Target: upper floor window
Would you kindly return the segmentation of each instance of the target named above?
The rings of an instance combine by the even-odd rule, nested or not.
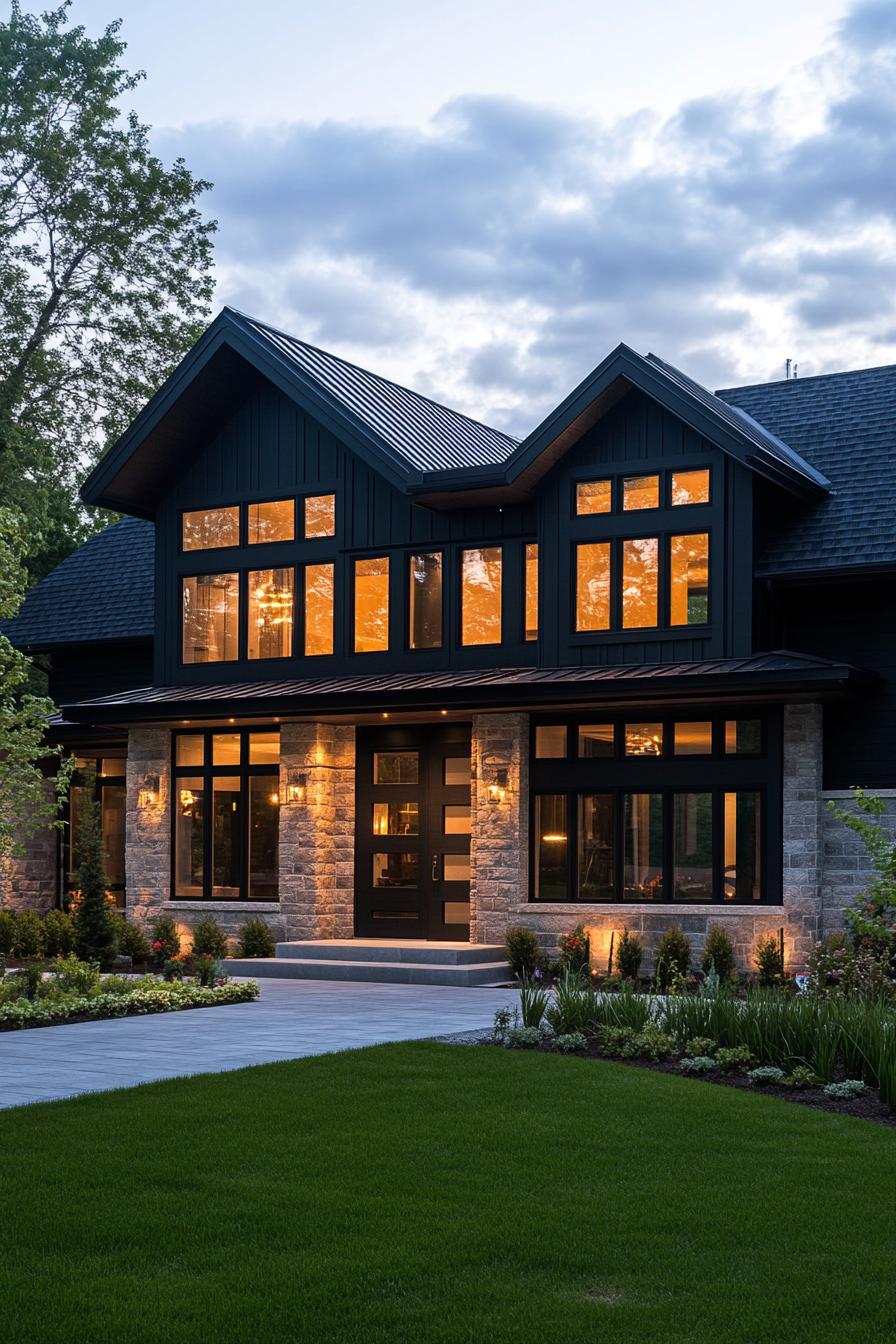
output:
[[[612,503],[612,483],[610,479],[578,482],[576,486],[576,513],[581,516],[595,514],[610,513]]]
[[[186,551],[238,546],[240,528],[239,505],[219,508],[185,511],[182,516],[182,549]]]
[[[443,559],[441,551],[409,556],[409,643],[411,649],[430,649],[442,647],[442,609]]]
[[[306,539],[333,537],[336,532],[336,522],[335,518],[336,498],[334,493],[320,495],[306,496],[303,501],[304,535]]]
[[[293,499],[282,499],[251,504],[247,505],[247,540],[250,545],[269,542],[292,541],[295,537],[295,505]]]
[[[654,536],[577,544],[575,566],[575,630],[580,633],[608,631],[613,627],[612,612],[616,603],[622,629],[655,629],[661,626],[694,626],[707,624],[709,620],[709,533],[672,535],[664,540]],[[664,589],[663,568],[668,574],[668,611],[663,617],[661,598]]]
[[[539,568],[538,547],[537,543],[528,543],[525,547],[524,598],[524,637],[527,642],[537,640],[538,636],[538,586]]]
[[[184,664],[196,664],[236,660],[239,652],[239,575],[235,572],[184,577],[182,581],[182,657]]]
[[[581,632],[602,631],[610,629],[610,543],[606,542],[580,543],[576,549],[576,631]]]
[[[255,659],[289,657],[292,652],[292,638],[294,619],[294,569],[289,567],[250,571],[248,577],[249,612],[248,621],[248,658]]]
[[[334,563],[321,563],[305,565],[305,656],[319,656],[332,654],[334,650],[334,612],[335,602]]]
[[[650,509],[655,509],[659,507],[659,492],[660,478],[658,474],[627,477],[623,479],[623,511]]]
[[[711,468],[701,467],[578,481],[575,485],[574,507],[576,516],[580,517],[597,514],[624,513],[671,507],[709,504],[711,500]]]
[[[461,641],[464,646],[476,646],[498,644],[502,641],[502,547],[496,547],[464,550],[462,554],[461,591],[461,614],[462,620]]]
[[[383,556],[355,560],[354,575],[354,649],[356,653],[387,651],[389,646],[389,557]]]
[[[706,533],[669,537],[671,594],[670,625],[706,624],[709,618],[709,539]]]
[[[658,622],[659,541],[657,537],[624,540],[623,545],[622,598],[622,628],[647,628],[656,627]]]
[[[671,506],[710,503],[710,469],[689,470],[671,473]]]

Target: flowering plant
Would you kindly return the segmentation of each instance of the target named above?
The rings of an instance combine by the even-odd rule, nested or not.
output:
[[[562,965],[566,968],[578,971],[584,969],[589,964],[590,956],[590,944],[588,935],[583,925],[579,924],[569,933],[560,938],[560,954]]]

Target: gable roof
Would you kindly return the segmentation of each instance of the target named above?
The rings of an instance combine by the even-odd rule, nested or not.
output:
[[[2,632],[19,648],[39,651],[61,645],[113,640],[126,640],[152,637],[154,628],[154,525],[139,519],[125,519],[110,526],[87,541],[61,563],[27,595],[16,617],[3,623]]]
[[[505,500],[529,493],[558,457],[631,387],[637,387],[751,469],[797,493],[824,493],[827,479],[776,436],[655,356],[642,356],[622,343],[522,442],[241,313],[226,307],[122,436],[91,472],[81,491],[85,502],[150,517],[170,475],[184,465],[184,441],[199,441],[194,426],[201,425],[206,437],[227,417],[253,378],[266,377],[402,491],[435,507],[458,507],[480,491]]]
[[[844,569],[896,567],[896,364],[881,367],[721,390],[716,396],[756,418],[795,449],[806,453],[831,482],[830,494],[813,502],[783,510],[771,509],[757,550],[757,573],[764,575],[827,572]]]

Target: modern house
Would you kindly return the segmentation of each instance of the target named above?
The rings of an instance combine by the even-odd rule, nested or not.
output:
[[[127,515],[78,550],[30,594],[8,635],[49,665],[51,692],[63,710],[52,731],[97,772],[113,892],[136,920],[171,912],[186,926],[210,910],[229,930],[260,913],[280,940],[365,939],[500,943],[508,925],[529,924],[549,944],[579,921],[589,927],[598,960],[622,925],[642,931],[649,946],[674,921],[699,945],[708,925],[726,925],[746,966],[759,935],[782,928],[788,965],[797,968],[866,876],[856,845],[823,804],[856,784],[896,794],[896,366],[710,392],[661,360],[620,345],[521,442],[233,310],[225,309],[85,482],[83,500]],[[70,842],[34,841],[8,883],[7,900],[40,905],[62,900],[74,864],[84,777],[72,793]]]

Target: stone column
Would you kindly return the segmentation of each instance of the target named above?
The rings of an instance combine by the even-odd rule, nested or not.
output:
[[[170,810],[171,762],[171,734],[168,728],[134,728],[129,731],[126,773],[126,909],[128,917],[143,922],[161,914],[170,898],[171,870],[171,814]],[[148,777],[158,777],[159,791],[154,801],[140,798]]]
[[[820,704],[793,704],[785,706],[783,716],[783,919],[789,944],[787,961],[795,966],[804,966],[811,946],[822,934],[821,889],[823,862],[822,773],[823,759],[823,710]]]
[[[281,725],[281,796],[285,798],[289,772],[298,772],[306,777],[306,803],[282,806],[280,817],[280,899],[287,940],[353,937],[354,923],[355,732],[353,725],[302,722]]]
[[[528,900],[529,874],[528,842],[529,794],[529,715],[522,713],[480,713],[472,716],[471,835],[471,943],[502,943],[508,926],[519,922],[513,908]],[[491,802],[488,796],[488,774],[495,769],[507,769],[508,789],[503,802]]]

